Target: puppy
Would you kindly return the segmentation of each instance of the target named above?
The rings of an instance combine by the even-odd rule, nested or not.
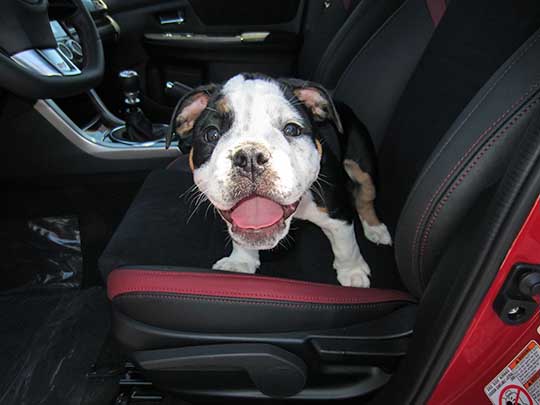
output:
[[[179,146],[185,152],[189,151],[189,162],[196,185],[215,207],[227,225],[233,244],[232,253],[213,264],[213,269],[254,274],[260,265],[259,250],[273,248],[287,235],[293,218],[310,221],[320,227],[331,243],[338,280],[343,286],[370,287],[370,268],[361,255],[355,237],[353,225],[354,206],[361,220],[366,237],[376,243],[391,244],[387,228],[378,220],[373,207],[375,189],[370,175],[353,159],[346,159],[343,164],[323,139],[324,131],[343,132],[342,124],[331,98],[326,90],[319,85],[294,79],[275,79],[257,74],[241,74],[230,79],[223,86],[209,85],[195,89],[179,101],[171,122],[171,133],[167,136],[166,143],[168,148],[175,134],[179,137]],[[350,195],[346,188],[346,171],[348,178]]]

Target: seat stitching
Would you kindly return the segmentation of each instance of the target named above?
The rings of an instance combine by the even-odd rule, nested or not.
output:
[[[353,309],[371,307],[376,308],[389,304],[394,304],[401,301],[394,301],[375,303],[345,304],[345,308],[341,305],[335,304],[301,303],[295,303],[271,302],[267,301],[263,302],[257,302],[253,300],[243,299],[232,299],[208,297],[197,297],[175,296],[162,294],[144,293],[130,293],[132,294],[119,296],[118,298],[143,297],[177,300],[209,301],[228,303],[234,303],[277,306],[288,307],[322,309],[333,309],[337,308],[344,309]]]
[[[448,138],[423,170],[415,184],[409,195],[412,195],[419,186],[420,183],[440,156],[457,134],[469,120],[471,117],[499,83],[508,73],[517,62],[521,60],[540,38],[540,29],[533,36],[534,39],[516,56],[514,61],[509,65],[486,91],[485,93],[471,110],[460,124]],[[428,203],[424,212],[418,223],[414,239],[413,237],[411,252],[411,269],[414,269],[415,258],[414,253],[418,245],[420,237],[419,233],[421,225],[428,211],[432,208],[432,204],[435,199],[447,180],[451,177],[452,173],[450,173],[439,186],[437,190]],[[537,87],[540,82],[536,82],[527,92],[533,91],[532,87]],[[523,99],[521,99],[508,109],[511,110]],[[456,164],[452,170],[458,169],[461,160]],[[405,205],[404,210],[408,208],[410,199]],[[503,116],[510,112],[506,111]],[[497,124],[498,119],[492,126]],[[481,136],[485,136],[484,132]],[[526,97],[527,95],[522,96]]]
[[[189,276],[203,278],[209,276],[213,278],[226,279],[240,279],[244,280],[253,277],[257,279],[268,281],[277,282],[285,284],[291,283],[292,284],[309,285],[313,284],[318,285],[323,285],[319,283],[314,283],[297,280],[291,280],[264,276],[256,275],[243,275],[229,274],[225,275],[217,271],[213,273],[202,273],[188,272]],[[177,277],[185,275],[185,272],[167,271],[157,271],[123,267],[114,271],[136,271],[140,273],[144,273],[145,275],[154,276],[158,274],[165,277]],[[326,287],[331,288],[341,288],[340,286],[324,285]]]
[[[209,276],[213,278],[226,279],[226,280],[235,279],[248,280],[252,277],[257,280],[270,281],[285,284],[294,284],[307,286],[311,286],[313,285],[335,290],[345,288],[359,290],[355,287],[346,287],[342,286],[319,283],[297,280],[285,279],[274,277],[255,275],[251,275],[223,274],[218,271],[206,273],[201,273],[166,271],[156,271],[133,268],[125,267],[121,267],[113,271],[136,271],[140,273],[144,273],[146,275],[156,277],[156,274],[166,277],[177,277],[188,273],[190,277],[198,277],[203,278]]]
[[[288,280],[284,279],[260,276],[251,276],[255,279],[265,281],[276,282],[282,284],[289,284],[307,286],[314,286],[332,290],[332,292],[345,289],[352,290],[359,293],[366,292],[372,292],[376,289],[359,289],[355,287],[346,287],[307,282],[296,280]],[[115,271],[129,272],[136,271],[140,274],[144,274],[144,276],[154,280],[158,280],[164,277],[176,278],[181,277],[186,273],[177,272],[155,271],[131,269],[124,268]],[[249,280],[249,276],[236,275],[232,274],[196,273],[189,273],[189,277],[194,277],[203,278],[209,276],[213,278],[228,280],[234,279],[239,280]],[[225,290],[215,291],[181,288],[184,292],[212,294],[241,293],[236,290]],[[380,291],[387,293],[400,295],[404,296],[396,299],[412,300],[412,297],[408,297],[406,293],[399,290],[381,289]],[[272,298],[282,298],[297,297],[297,299],[316,299],[319,297],[300,295],[291,296],[289,295],[266,295]],[[333,300],[356,302],[361,299],[365,299],[365,297],[349,298],[336,298],[328,297],[328,301]],[[166,287],[162,290],[174,292],[181,292],[176,289],[171,289]],[[132,289],[123,291],[135,291],[140,288],[144,288],[144,286],[137,286]],[[259,293],[254,293],[252,294],[255,298]]]
[[[424,253],[428,243],[431,230],[437,219],[441,211],[449,200],[454,191],[459,187],[481,159],[495,145],[497,141],[507,134],[510,129],[537,104],[540,98],[536,98],[521,111],[513,117],[511,122],[508,123],[499,133],[489,140],[488,144],[484,146],[467,168],[460,176],[448,191],[443,198],[438,204],[429,222],[423,237],[420,252],[420,260],[419,265],[421,271],[422,269]],[[422,278],[422,273],[420,270],[420,275]]]
[[[439,185],[427,204],[421,217],[417,224],[414,238],[413,239],[411,264],[414,268],[414,254],[420,238],[420,228],[426,216],[434,201],[448,181],[457,170],[461,164],[472,152],[477,145],[482,142],[485,137],[504,119],[508,116],[509,113],[513,111],[516,106],[520,104],[534,91],[540,86],[540,82],[537,82],[529,88],[527,92],[516,101],[484,131],[481,134],[454,166]]]
[[[281,299],[289,300],[293,301],[298,300],[306,300],[315,301],[320,297],[300,295],[288,295],[270,294],[251,292],[243,293],[242,291],[232,290],[211,290],[183,288],[180,289],[164,287],[159,289],[163,292],[168,292],[180,294],[196,294],[212,296],[213,295],[218,295],[237,294],[241,297],[246,298],[258,298]],[[328,297],[327,301],[333,303],[357,303],[362,304],[362,297],[354,298],[336,298]],[[119,295],[135,292],[139,292],[145,289],[144,286],[123,289]],[[408,300],[405,296],[403,297],[398,297],[390,298],[387,300],[375,300],[367,302],[368,303],[386,302],[394,300]]]

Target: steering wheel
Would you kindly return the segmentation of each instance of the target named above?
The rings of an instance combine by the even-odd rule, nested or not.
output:
[[[64,10],[69,11],[66,21],[76,29],[83,51],[83,64],[80,69],[63,56],[57,49],[57,43],[51,28],[48,13],[49,5],[47,0],[0,0],[0,87],[24,97],[35,99],[46,98],[63,97],[82,93],[96,86],[102,78],[104,70],[104,58],[102,45],[97,29],[91,16],[83,4],[83,0],[56,0]]]

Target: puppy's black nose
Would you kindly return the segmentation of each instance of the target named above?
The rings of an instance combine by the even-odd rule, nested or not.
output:
[[[269,160],[269,153],[263,148],[255,146],[249,146],[241,149],[234,153],[232,157],[233,164],[238,170],[241,175],[251,178],[253,180],[265,170]]]

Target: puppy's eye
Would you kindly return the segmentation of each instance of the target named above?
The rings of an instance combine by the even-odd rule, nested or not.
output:
[[[298,125],[294,123],[287,123],[283,129],[283,132],[286,136],[293,137],[299,136],[302,132],[302,128]]]
[[[216,142],[218,139],[219,141],[220,134],[219,130],[215,127],[213,126],[211,126],[205,129],[205,140],[208,142]]]

